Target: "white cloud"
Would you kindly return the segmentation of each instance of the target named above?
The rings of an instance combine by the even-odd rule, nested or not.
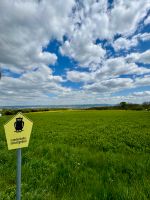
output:
[[[76,3],[74,14],[73,14],[71,20],[70,18],[71,24],[71,28],[67,35],[69,39],[64,43],[60,49],[61,55],[67,55],[73,58],[78,61],[80,66],[83,67],[95,68],[100,65],[106,53],[105,49],[103,49],[100,45],[96,44],[96,40],[99,39],[101,40],[104,39],[112,40],[115,34],[121,34],[125,36],[115,41],[113,45],[116,50],[122,49],[127,49],[138,44],[137,38],[132,38],[134,39],[130,40],[124,37],[131,34],[136,30],[139,23],[146,15],[149,8],[150,8],[150,4],[148,0],[145,1],[141,0],[136,1],[136,0],[131,1],[115,0],[112,10],[108,10],[108,4],[106,0],[100,1],[90,1],[84,0],[84,1]]]
[[[60,0],[55,1],[49,0],[25,0],[0,0],[0,67],[11,71],[10,76],[1,77],[0,86],[0,104],[3,103],[20,102],[33,103],[65,103],[72,102],[73,97],[75,102],[83,102],[110,101],[108,96],[112,93],[125,89],[136,87],[144,85],[149,85],[149,75],[144,75],[150,73],[150,69],[138,66],[135,62],[147,64],[150,64],[150,51],[148,50],[142,53],[132,53],[125,58],[121,57],[114,58],[109,56],[105,46],[112,44],[116,51],[123,49],[127,50],[137,45],[141,40],[146,41],[150,39],[150,33],[146,33],[134,35],[134,32],[139,28],[139,24],[147,14],[150,7],[150,0],[125,0],[113,0],[112,9],[108,9],[108,1],[104,0],[99,1],[95,0],[86,0],[80,1],[66,0],[65,3]],[[54,52],[43,52],[43,47],[45,47],[54,39],[61,41],[60,51],[62,55],[68,56],[78,62],[78,67],[82,67],[82,73],[70,67],[66,75],[66,80],[59,76],[54,76],[52,70],[47,66],[56,64],[57,56]],[[84,86],[74,91],[68,87],[63,87],[61,83],[68,80],[74,82],[82,82]],[[120,78],[123,75],[135,75],[134,81],[132,78]],[[122,99],[131,97],[117,97],[112,101],[116,102]],[[20,78],[14,78],[13,72],[20,74]],[[121,34],[120,39],[114,40],[116,34]],[[107,40],[107,45],[101,44],[103,39]],[[144,23],[149,24],[149,16]],[[89,72],[84,71],[84,67],[89,68]],[[137,75],[142,75],[144,77],[136,78]],[[108,97],[100,97],[106,93]],[[66,36],[66,40],[63,42],[63,36]]]
[[[135,84],[138,86],[150,86],[150,75],[145,75],[144,77],[140,77],[135,79]]]
[[[148,50],[140,54],[139,55],[138,62],[140,62],[146,64],[150,64],[150,50]]]
[[[18,0],[11,1],[7,0],[1,0],[0,3],[0,63],[6,66],[9,65],[14,66],[14,68],[19,68],[20,70],[27,69],[29,65],[47,64],[55,64],[57,57],[55,54],[47,52],[42,52],[42,48],[47,45],[52,38],[56,38],[61,40],[62,37],[65,33],[68,28],[69,20],[68,16],[74,4],[74,0],[66,0],[66,4],[62,4],[62,0],[59,0],[56,2],[49,0],[38,1],[36,0],[31,1],[27,0],[26,1]]]
[[[150,97],[150,91],[143,91],[141,92],[135,92],[134,91],[133,96],[139,97],[143,97],[148,96]]]
[[[49,99],[48,96],[50,94],[57,95],[60,93],[66,93],[72,91],[68,88],[64,87],[62,87],[60,83],[64,81],[61,76],[53,76],[52,73],[51,69],[46,66],[42,65],[34,71],[29,71],[25,73],[18,78],[8,77],[2,77],[1,81],[0,82],[0,93],[1,99],[6,99],[5,103],[10,102],[15,102],[20,101],[20,103],[26,101],[27,103],[31,101],[34,105],[36,101],[37,103],[38,104],[43,104],[42,102]],[[38,103],[36,98],[41,99]]]
[[[149,0],[145,0],[143,3],[143,0],[125,0],[127,1],[121,0],[115,0],[114,3],[114,7],[111,12],[110,15],[110,31],[111,29],[113,33],[119,33],[124,35],[128,35],[132,33],[136,30],[138,23],[143,19],[147,12],[150,7],[150,3]]]
[[[148,91],[145,92],[141,92],[141,95],[139,91],[139,95],[137,94],[136,96],[135,93],[127,95],[128,96],[119,96],[103,97],[97,98],[97,101],[102,103],[111,104],[109,103],[114,104],[118,104],[123,101],[130,103],[141,103],[149,101],[149,97],[148,93],[147,95]]]
[[[112,45],[116,51],[118,51],[122,49],[128,50],[129,49],[132,47],[136,47],[140,41],[146,41],[150,40],[150,33],[146,32],[142,34],[138,34],[134,36],[130,39],[123,37],[118,38],[118,39],[113,42],[112,41]]]
[[[129,78],[116,78],[112,79],[101,81],[91,84],[85,85],[83,88],[88,91],[100,93],[106,93],[104,92],[111,93],[122,90],[122,89],[129,88],[133,87],[133,80]]]
[[[148,32],[142,34],[138,34],[138,35],[134,37],[135,39],[135,37],[139,39],[139,40],[146,41],[150,40],[150,33],[146,33]]]
[[[105,0],[97,1],[93,0],[93,1],[84,0],[82,1],[83,2],[79,1],[81,3],[76,4],[76,8],[75,13],[73,16],[73,21],[75,25],[79,22],[80,26],[76,26],[72,29],[74,30],[82,32],[83,28],[86,30],[87,34],[92,35],[93,39],[98,39],[96,38],[105,39],[111,38],[117,33],[123,34],[127,35],[133,33],[136,29],[138,25],[139,22],[146,16],[147,12],[150,7],[150,3],[149,0],[145,0],[143,3],[143,0],[131,0],[133,1],[128,0],[124,1],[125,0],[114,0],[113,7],[111,10],[108,10],[108,2]]]
[[[150,24],[150,16],[149,16],[145,19],[144,24],[146,25]]]
[[[127,56],[126,60],[131,61],[129,62],[133,61],[131,62],[137,62],[146,64],[150,64],[150,50],[148,50],[142,53],[131,53],[131,54]]]
[[[102,67],[96,71],[94,72],[95,76],[95,80],[104,80],[109,78],[118,77],[121,75],[134,75],[132,74],[141,75],[146,73],[150,73],[150,69],[149,69],[142,67],[138,67],[135,63],[131,62],[127,62],[125,58],[123,57],[118,57],[116,58],[112,58],[108,59],[104,62]]]
[[[140,67],[134,63],[130,63],[126,62],[126,59],[122,57],[117,57],[119,58],[114,58],[108,59],[104,62],[101,68],[94,71],[89,72],[69,71],[67,73],[67,79],[74,82],[82,82],[84,83],[83,90],[88,91],[90,91],[102,93],[110,91],[109,92],[111,93],[125,89],[134,88],[138,86],[147,85],[149,85],[148,75],[144,75],[150,73],[150,69],[144,67]],[[131,78],[120,78],[121,75],[132,75]],[[140,78],[136,78],[137,75],[140,75]]]
[[[67,80],[69,80],[73,82],[93,82],[94,80],[94,75],[93,77],[94,74],[86,72],[72,71],[68,71],[67,74]]]
[[[77,61],[78,61],[80,66],[85,67],[91,68],[97,66],[102,60],[103,57],[104,59],[105,51],[100,45],[96,45],[91,42],[87,37],[86,39],[86,32],[85,35],[75,35],[75,38],[71,41],[66,41],[62,47],[61,46],[60,50],[63,55],[67,55],[70,57],[71,57]]]
[[[128,49],[137,45],[138,44],[138,40],[134,38],[131,40],[124,38],[120,37],[122,38],[120,38],[116,40],[115,41],[113,44],[113,46],[115,49],[117,51],[121,49]]]
[[[83,40],[83,38],[77,39],[78,40],[74,40],[74,42],[69,43],[67,40],[64,44],[64,45],[60,50],[63,55],[67,55],[73,58],[78,61],[80,66],[85,67],[92,68],[92,66],[94,66],[100,63],[105,54],[105,50],[99,45],[95,45],[95,44],[89,42],[89,43]]]

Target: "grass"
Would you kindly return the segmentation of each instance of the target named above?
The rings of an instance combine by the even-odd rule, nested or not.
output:
[[[102,200],[150,200],[150,113],[145,111],[63,111],[57,112],[33,113],[26,115],[33,120],[34,124],[29,147],[22,149],[23,156],[22,161],[22,200]],[[15,183],[16,171],[16,150],[8,151],[7,149],[3,125],[11,116],[5,116],[0,119],[0,199],[5,200],[11,200],[15,199],[16,187]]]

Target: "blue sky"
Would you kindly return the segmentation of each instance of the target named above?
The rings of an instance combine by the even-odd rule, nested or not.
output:
[[[124,101],[138,103],[150,101],[150,4],[149,0],[109,0],[85,0],[81,1],[67,0],[63,5],[61,0],[56,2],[49,0],[18,1],[0,0],[0,66],[2,73],[2,78],[0,81],[0,105],[22,105],[75,104],[98,104],[102,103],[115,104]]]

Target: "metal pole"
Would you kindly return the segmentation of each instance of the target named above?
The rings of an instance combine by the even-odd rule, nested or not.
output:
[[[17,149],[17,183],[16,194],[16,198],[17,200],[21,200],[21,148]]]

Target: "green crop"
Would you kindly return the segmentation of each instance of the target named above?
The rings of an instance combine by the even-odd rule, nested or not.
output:
[[[22,149],[22,200],[146,200],[150,199],[150,112],[144,111],[58,111],[54,112],[34,113],[26,114],[34,123],[29,146],[30,147]],[[8,151],[4,132],[3,125],[11,116],[5,116],[0,118],[0,200],[15,200],[16,186],[15,180],[16,176],[16,150]]]

